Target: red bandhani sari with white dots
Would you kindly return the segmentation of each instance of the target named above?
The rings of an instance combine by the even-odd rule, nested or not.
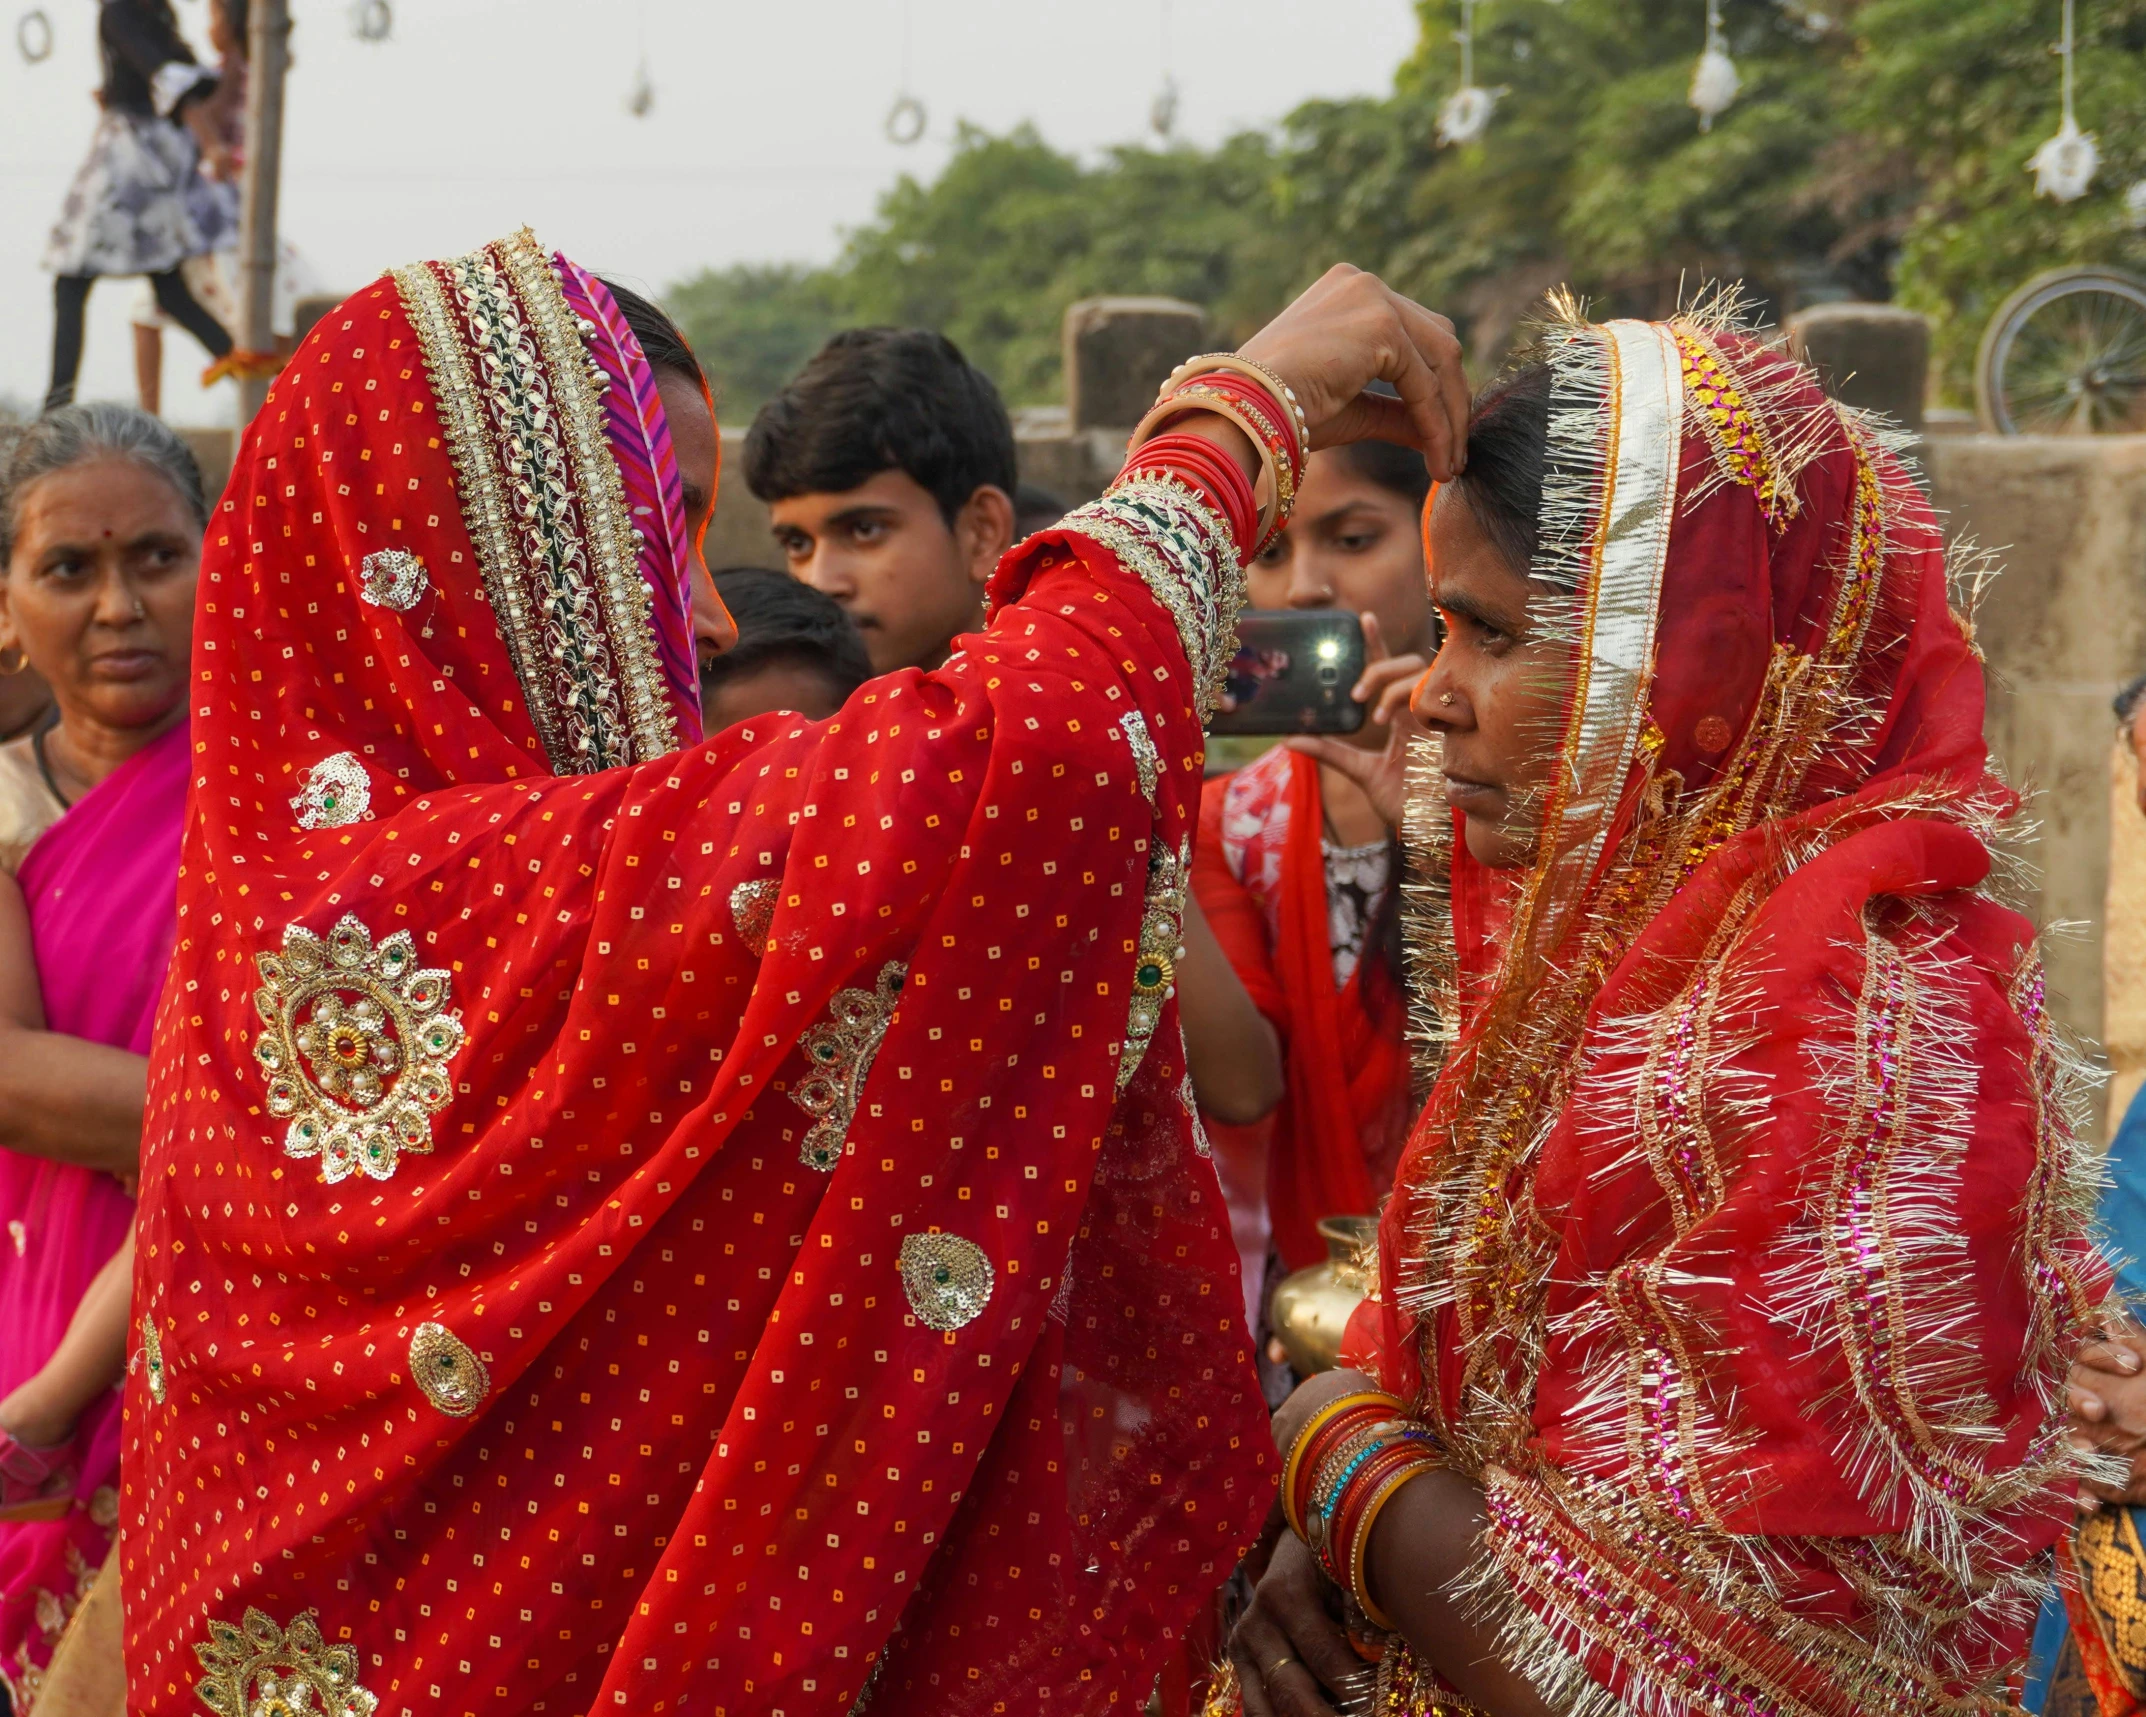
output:
[[[130,1710],[382,1712],[1024,1713],[1138,1708],[1170,1635],[1227,1572],[1266,1506],[1266,1440],[1220,1199],[1191,1113],[1168,974],[1200,784],[1199,716],[1240,576],[1226,528],[1168,485],[1128,485],[1008,559],[989,626],[939,672],[878,679],[825,724],[776,716],[696,739],[668,447],[643,358],[599,283],[521,236],[457,260],[396,271],[326,317],[270,394],[211,526],[201,585],[192,788],[174,969],[157,1036],[143,1175],[123,1533]]]

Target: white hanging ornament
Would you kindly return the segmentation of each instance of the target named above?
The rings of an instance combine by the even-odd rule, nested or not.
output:
[[[647,62],[644,57],[637,67],[633,80],[623,102],[624,109],[632,118],[645,118],[652,112],[657,98]]]
[[[1486,132],[1496,104],[1497,92],[1479,86],[1467,85],[1457,90],[1441,105],[1437,123],[1437,139],[1441,145],[1459,145],[1474,141]]]
[[[352,32],[358,39],[371,43],[379,43],[388,40],[392,32],[393,18],[389,0],[355,0],[349,11]]]
[[[2036,177],[2036,192],[2061,203],[2075,200],[2087,192],[2098,170],[2100,157],[2094,134],[2080,131],[2074,111],[2074,0],[2064,0],[2062,41],[2058,50],[2062,61],[2062,113],[2059,131],[2041,144],[2027,164]]]
[[[1741,89],[1741,79],[1727,48],[1727,40],[1722,27],[1719,0],[1709,0],[1706,45],[1694,68],[1688,97],[1689,105],[1699,113],[1701,132],[1709,132],[1714,119],[1735,101]]]
[[[1476,0],[1462,0],[1462,23],[1457,35],[1462,51],[1461,84],[1440,106],[1435,136],[1441,146],[1456,146],[1473,142],[1486,132],[1502,89],[1483,88],[1475,83],[1473,56],[1473,22]]]
[[[22,14],[18,21],[16,32],[16,42],[19,54],[26,64],[34,65],[49,59],[54,49],[54,31],[49,15],[39,6]]]
[[[1149,118],[1150,127],[1156,135],[1166,141],[1173,136],[1179,109],[1179,92],[1174,80],[1166,74],[1161,87],[1151,103]]]
[[[2036,176],[2036,193],[2061,202],[2070,202],[2085,194],[2098,170],[2100,158],[2094,134],[2080,132],[2074,118],[2066,114],[2058,132],[2038,147],[2028,164]]]
[[[927,127],[927,113],[921,101],[905,93],[897,96],[884,121],[884,131],[889,141],[901,146],[913,145],[921,140]]]
[[[2132,184],[2125,192],[2123,202],[2126,214],[2134,229],[2146,230],[2146,178]]]

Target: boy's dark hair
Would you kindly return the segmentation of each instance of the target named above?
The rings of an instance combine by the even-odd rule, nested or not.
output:
[[[626,323],[639,342],[651,366],[670,369],[704,389],[707,384],[701,364],[670,317],[660,307],[640,293],[605,277],[602,282],[612,295]]]
[[[2146,698],[2146,674],[2129,681],[2117,694],[2113,702],[2114,712],[2120,724],[2128,730],[2137,714],[2142,698]]]
[[[727,681],[742,678],[777,663],[801,666],[822,674],[842,702],[873,674],[862,636],[844,610],[830,597],[780,571],[735,566],[716,573],[712,582],[737,627],[737,641],[729,650],[702,663],[700,676],[703,695]]]
[[[923,329],[865,328],[837,333],[784,389],[760,409],[747,436],[744,458],[747,485],[765,503],[804,494],[848,492],[886,470],[901,470],[933,496],[949,526],[978,489],[990,484],[1013,496],[1018,486],[1013,428],[995,387],[947,338]]]

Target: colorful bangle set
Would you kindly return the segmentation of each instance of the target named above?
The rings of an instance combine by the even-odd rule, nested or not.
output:
[[[1434,1436],[1426,1426],[1406,1418],[1403,1402],[1383,1392],[1365,1391],[1342,1396],[1320,1409],[1293,1442],[1286,1459],[1282,1492],[1284,1511],[1292,1530],[1307,1544],[1327,1576],[1352,1594],[1373,1624],[1390,1629],[1391,1624],[1368,1595],[1364,1562],[1372,1528],[1390,1501],[1409,1481],[1443,1464]]]
[[[1159,474],[1196,487],[1225,518],[1242,562],[1252,559],[1256,512],[1252,483],[1239,464],[1214,442],[1189,434],[1163,434],[1137,448],[1127,462],[1123,475]]]
[[[1172,450],[1167,463],[1175,468],[1184,457],[1182,445],[1202,437],[1158,435],[1172,421],[1193,412],[1212,412],[1236,424],[1252,440],[1262,462],[1259,477],[1252,485],[1246,517],[1256,512],[1256,523],[1238,537],[1247,562],[1266,550],[1286,524],[1309,457],[1310,427],[1291,387],[1272,372],[1233,353],[1212,353],[1189,359],[1170,374],[1152,407],[1133,432],[1128,470],[1152,468],[1158,444],[1167,443]],[[1241,467],[1207,442],[1215,460],[1243,479]],[[1211,479],[1201,485],[1213,490]]]

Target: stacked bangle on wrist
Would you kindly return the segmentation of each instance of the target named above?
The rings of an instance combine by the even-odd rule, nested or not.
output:
[[[1136,428],[1131,441],[1136,460],[1150,438],[1176,418],[1197,411],[1210,411],[1236,424],[1252,440],[1262,465],[1254,490],[1260,515],[1247,561],[1268,547],[1287,522],[1309,455],[1309,427],[1291,387],[1264,367],[1231,353],[1213,353],[1186,360],[1166,380],[1156,402]]]
[[[1128,459],[1120,477],[1144,473],[1158,474],[1196,488],[1226,522],[1241,560],[1252,559],[1257,510],[1251,481],[1236,460],[1210,440],[1190,434],[1164,434],[1137,447]]]
[[[1412,1479],[1442,1464],[1435,1438],[1427,1427],[1406,1418],[1403,1404],[1389,1394],[1366,1391],[1343,1396],[1321,1408],[1292,1443],[1284,1468],[1283,1501],[1286,1518],[1331,1580],[1351,1593],[1370,1619],[1384,1629],[1391,1625],[1368,1595],[1364,1563],[1371,1530],[1389,1501]]]

